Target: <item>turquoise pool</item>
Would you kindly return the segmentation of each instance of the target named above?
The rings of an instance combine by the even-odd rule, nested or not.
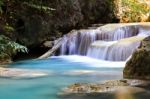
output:
[[[16,62],[12,64],[8,65],[8,67],[15,68],[22,68],[36,70],[40,70],[44,71],[49,74],[48,75],[44,77],[30,78],[0,78],[0,99],[59,99],[59,93],[61,89],[71,84],[79,82],[99,82],[103,80],[120,79],[122,78],[123,62],[109,62],[92,59],[86,57],[76,56],[60,56],[58,57],[53,57],[43,60],[28,60]],[[73,98],[69,98],[67,99],[71,99]]]

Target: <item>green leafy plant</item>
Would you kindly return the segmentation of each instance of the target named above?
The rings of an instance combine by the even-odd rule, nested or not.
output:
[[[50,8],[50,7],[38,4],[28,3],[30,2],[26,2],[22,3],[28,6],[38,10],[41,11],[49,13],[51,11],[52,11],[57,9]]]
[[[4,29],[8,32],[14,32],[15,30],[13,27],[7,24],[7,25],[4,26]]]
[[[26,53],[28,52],[28,49],[26,47],[19,44],[13,41],[12,41],[7,37],[3,35],[0,35],[0,59],[9,58],[16,54],[17,52],[21,52]]]
[[[150,7],[146,2],[146,1],[139,2],[141,1],[137,0],[122,0],[122,9],[121,7],[122,11],[122,14],[120,15],[121,17],[121,21],[124,22],[142,22],[149,21],[150,13]]]

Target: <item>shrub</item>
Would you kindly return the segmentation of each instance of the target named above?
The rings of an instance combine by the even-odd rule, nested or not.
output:
[[[28,51],[28,49],[26,47],[19,44],[13,41],[12,41],[7,37],[3,35],[0,35],[0,59],[3,59],[10,58],[18,52],[20,52],[27,53]]]
[[[150,6],[147,2],[147,0],[142,0],[144,1],[140,0],[116,0],[121,3],[117,4],[119,5],[118,8],[120,12],[118,14],[119,17],[121,22],[143,22],[150,21]]]

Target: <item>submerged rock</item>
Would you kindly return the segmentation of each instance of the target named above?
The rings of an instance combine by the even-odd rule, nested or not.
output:
[[[33,70],[23,69],[9,68],[1,68],[0,66],[0,77],[7,78],[30,78],[41,77],[46,76],[49,74],[43,71],[34,70],[33,72]]]
[[[146,38],[141,42],[141,44],[138,49],[134,52],[130,60],[127,62],[125,67],[124,70],[123,74],[125,78],[144,79],[150,80],[150,36]]]

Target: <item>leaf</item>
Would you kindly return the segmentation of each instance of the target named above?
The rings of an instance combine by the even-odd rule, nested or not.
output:
[[[5,35],[0,35],[0,59],[2,55],[3,58],[5,54],[6,55],[9,56],[7,55],[11,56],[17,53],[18,52],[28,53],[28,51],[27,47],[26,47],[15,42],[10,40],[9,38],[4,36]]]

